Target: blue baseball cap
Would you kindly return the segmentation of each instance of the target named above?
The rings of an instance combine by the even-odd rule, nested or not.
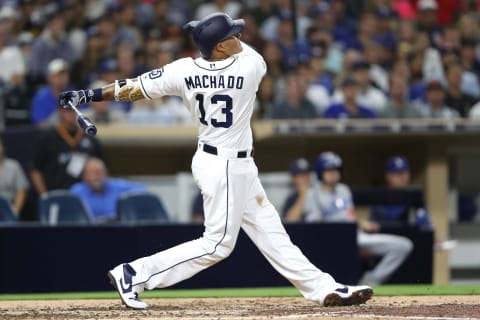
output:
[[[308,161],[304,158],[298,158],[291,163],[290,170],[290,174],[293,176],[300,174],[307,173],[309,173],[311,169],[310,170],[310,165]]]
[[[409,170],[409,163],[407,159],[403,156],[397,156],[399,155],[391,157],[387,161],[385,167],[385,171],[392,173],[404,172]]]

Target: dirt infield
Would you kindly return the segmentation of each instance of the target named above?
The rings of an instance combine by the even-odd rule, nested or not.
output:
[[[260,320],[267,319],[378,319],[471,319],[480,320],[480,296],[411,296],[407,297],[374,297],[363,306],[347,307],[323,308],[302,298],[243,298],[179,299],[146,299],[150,307],[145,311],[130,310],[121,305],[119,300],[60,300],[38,301],[0,301],[0,319],[12,320],[23,319],[47,319],[51,320],[64,319],[163,319],[230,319],[256,319]]]

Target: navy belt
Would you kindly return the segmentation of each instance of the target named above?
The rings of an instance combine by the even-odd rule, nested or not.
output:
[[[204,143],[202,148],[204,152],[214,155],[218,155],[218,151],[217,147],[209,145]],[[238,151],[237,154],[237,158],[247,158],[248,156],[253,154],[253,151],[249,154],[248,150],[244,150],[246,151]]]

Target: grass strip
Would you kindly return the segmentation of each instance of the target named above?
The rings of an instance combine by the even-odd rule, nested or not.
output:
[[[229,297],[297,297],[301,295],[294,287],[262,287],[260,288],[233,288],[211,289],[160,289],[151,291],[147,291],[142,294],[142,298],[206,298]],[[398,296],[421,295],[480,295],[480,285],[383,285],[374,288],[375,296]],[[85,292],[63,293],[43,293],[21,294],[0,294],[0,301],[15,300],[61,300],[96,299],[118,299],[118,294],[113,291],[107,291],[105,292]]]

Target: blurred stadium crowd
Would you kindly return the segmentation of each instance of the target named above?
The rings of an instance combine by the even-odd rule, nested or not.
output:
[[[184,23],[216,11],[224,11],[234,18],[243,18],[247,23],[241,39],[257,49],[263,56],[268,66],[268,72],[259,89],[255,113],[256,119],[321,118],[464,118],[480,116],[480,85],[478,75],[480,70],[479,21],[479,0],[296,0],[293,6],[291,0],[248,0],[240,1],[214,0],[205,2],[196,0],[92,0],[86,1],[74,0],[52,1],[0,0],[0,101],[3,111],[0,117],[0,128],[24,125],[45,126],[56,122],[56,96],[68,88],[98,87],[117,79],[132,77],[165,64],[177,58],[198,55],[189,37],[182,29]],[[127,122],[139,125],[165,125],[189,123],[191,119],[179,99],[167,96],[164,100],[129,103],[101,103],[85,107],[97,123]]]

